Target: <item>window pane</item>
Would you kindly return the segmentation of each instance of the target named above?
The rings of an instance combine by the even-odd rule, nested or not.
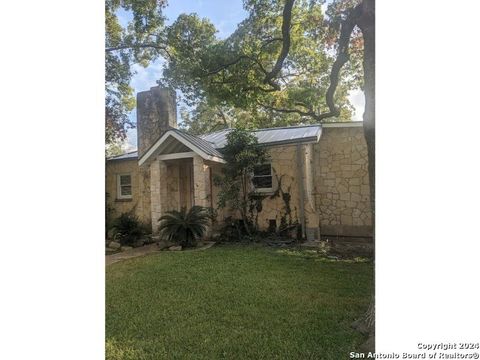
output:
[[[132,195],[132,190],[130,185],[126,186],[121,186],[121,195],[123,196],[127,196]]]
[[[120,184],[123,185],[131,185],[131,176],[129,175],[121,175],[120,178]]]
[[[256,189],[257,188],[272,188],[272,177],[270,176],[265,176],[263,177],[254,177],[253,179],[253,183]]]
[[[269,164],[262,164],[264,165],[259,165],[254,168],[254,176],[269,175],[271,175],[271,165]]]

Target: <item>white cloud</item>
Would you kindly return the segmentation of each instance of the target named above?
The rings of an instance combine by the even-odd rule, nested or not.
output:
[[[357,89],[357,90],[350,91],[349,94],[348,98],[354,107],[355,111],[352,117],[352,121],[362,121],[363,119],[363,114],[365,106],[365,98],[364,94],[362,90]]]
[[[128,130],[127,131],[127,138],[123,145],[122,144],[122,148],[124,148],[126,152],[133,151],[137,149],[137,129],[130,129]]]
[[[163,67],[165,61],[160,58],[155,61],[145,68],[138,64],[133,64],[132,69],[135,73],[131,80],[130,85],[134,88],[136,93],[142,91],[148,90],[151,87],[156,85],[156,81],[162,77]]]

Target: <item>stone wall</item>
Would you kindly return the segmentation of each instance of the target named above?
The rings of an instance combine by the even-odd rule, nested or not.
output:
[[[299,181],[303,182],[303,205],[305,217],[306,235],[308,239],[316,239],[320,235],[372,236],[372,218],[370,205],[367,150],[362,127],[324,127],[318,144],[277,146],[269,148],[274,177],[272,192],[263,194],[262,206],[257,219],[260,230],[268,229],[273,219],[278,229],[282,224],[301,223],[301,210]],[[224,209],[219,211],[218,219],[220,223],[226,216],[234,214]],[[213,192],[214,205],[217,204],[219,188],[214,187]],[[214,168],[214,173],[220,174],[220,166]],[[303,163],[303,172],[299,173],[300,169],[298,163]],[[275,192],[281,184],[281,191]],[[289,198],[288,204],[283,200]],[[296,151],[300,152],[299,158]]]
[[[370,205],[367,150],[362,127],[324,127],[318,144],[276,146],[269,148],[273,173],[273,192],[263,193],[261,211],[256,214],[259,228],[266,231],[275,222],[277,229],[282,225],[301,223],[301,200],[299,181],[303,184],[303,203],[305,216],[306,234],[309,239],[318,237],[318,228],[322,235],[370,236],[372,221]],[[108,161],[106,167],[106,190],[109,194],[108,203],[115,211],[115,216],[133,209],[144,222],[151,222],[154,232],[158,224],[156,220],[167,210],[180,208],[182,199],[179,187],[182,183],[178,165],[171,161],[155,161],[149,166],[139,167],[137,159],[127,160]],[[210,176],[220,175],[222,165],[205,161],[196,155],[190,163],[193,179],[193,199],[195,204],[210,207],[212,203],[216,208],[220,189],[214,186],[210,187]],[[116,199],[117,189],[116,174],[132,174],[132,200]],[[234,215],[230,209],[218,209],[217,225],[221,225],[224,218]],[[190,199],[189,194],[184,194],[183,203]],[[303,164],[303,172],[299,173],[299,163]],[[185,182],[184,189],[189,186]]]
[[[123,213],[134,210],[135,214],[144,222],[149,223],[151,218],[150,201],[150,176],[149,172],[138,167],[138,163],[136,159],[130,160],[123,160],[107,161],[106,166],[106,192],[108,193],[107,202],[110,207],[114,209],[113,217],[117,217]],[[117,174],[131,174],[132,184],[132,199],[117,199]]]
[[[175,91],[157,86],[147,91],[137,93],[137,139],[139,158],[161,137],[161,135],[169,129],[177,127],[176,110],[176,98]]]
[[[315,189],[316,202],[320,217],[321,234],[355,236],[370,236],[372,232],[372,223],[369,188],[367,149],[362,127],[324,127],[319,143],[315,145]]]

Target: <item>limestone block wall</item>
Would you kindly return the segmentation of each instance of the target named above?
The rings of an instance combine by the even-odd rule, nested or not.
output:
[[[210,187],[210,173],[209,166],[200,156],[196,155],[193,158],[193,177],[194,199],[194,204],[200,206],[206,207],[210,207],[211,203],[210,198],[211,198]]]
[[[113,216],[117,217],[123,213],[134,210],[136,215],[143,221],[147,223],[151,222],[150,199],[150,175],[148,169],[143,169],[138,167],[138,163],[136,159],[126,160],[107,161],[106,166],[106,179],[105,190],[108,194],[107,201],[110,207],[114,209]],[[131,174],[132,180],[132,199],[117,199],[117,174]]]
[[[300,198],[298,190],[297,164],[296,145],[290,145],[288,146],[280,146],[268,148],[273,172],[273,189],[276,190],[281,186],[281,191],[278,196],[272,198],[268,195],[262,202],[262,210],[258,215],[258,222],[259,228],[265,230],[269,228],[270,220],[276,220],[277,230],[283,222],[290,223],[300,222],[299,203]]]
[[[370,236],[372,232],[372,223],[369,188],[367,149],[362,127],[324,127],[319,143],[314,145],[315,153],[315,192],[317,208],[320,218],[321,233],[332,235]]]
[[[167,165],[164,161],[154,160],[149,166],[150,173],[151,189],[150,195],[151,203],[151,217],[152,229],[153,233],[157,233],[159,222],[158,224],[158,219],[164,214],[167,209],[168,205],[167,178],[168,168],[167,170]]]

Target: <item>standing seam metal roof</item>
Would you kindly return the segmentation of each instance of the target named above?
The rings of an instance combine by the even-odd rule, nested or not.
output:
[[[320,137],[322,129],[321,125],[307,125],[303,126],[296,126],[260,129],[252,131],[258,139],[259,144],[263,144],[268,146],[277,145],[282,145],[318,141]],[[197,136],[189,134],[181,130],[172,128],[168,131],[173,131],[186,140],[199,148],[207,154],[211,156],[215,156],[221,158],[223,157],[219,149],[224,148],[227,142],[226,136],[233,129],[226,129],[211,133]],[[123,160],[134,159],[138,157],[137,151],[109,158],[108,160]]]
[[[259,144],[270,145],[276,145],[314,141],[318,141],[321,133],[321,125],[307,125],[303,126],[297,126],[261,129],[251,131],[257,137]],[[225,129],[220,131],[204,135],[200,135],[200,138],[213,143],[215,148],[218,149],[224,148],[227,142],[226,135],[233,129]]]
[[[199,148],[207,154],[211,156],[214,156],[222,158],[223,156],[214,146],[214,144],[200,137],[195,136],[187,133],[183,131],[176,129],[170,129],[188,141]]]

